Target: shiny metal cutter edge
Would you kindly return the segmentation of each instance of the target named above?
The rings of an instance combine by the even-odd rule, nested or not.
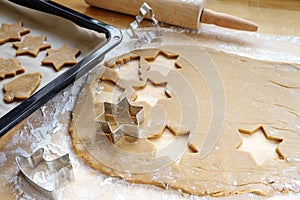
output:
[[[74,179],[73,168],[70,162],[69,155],[70,154],[66,154],[49,161],[44,158],[44,148],[39,148],[33,153],[29,156],[27,157],[21,156],[17,156],[15,159],[17,166],[21,173],[31,186],[36,190],[46,197],[50,199],[54,199],[54,192],[61,187],[61,178],[66,179],[69,181],[73,181]],[[32,179],[26,172],[24,169],[27,167],[32,170],[36,168],[41,162],[45,162],[48,170],[52,171],[57,170],[58,174],[55,181],[55,189],[53,190],[49,190],[41,186],[34,181]],[[66,169],[62,173],[61,169]]]
[[[149,43],[161,37],[162,36],[162,32],[159,25],[159,21],[156,18],[152,9],[147,3],[143,3],[139,10],[139,15],[136,16],[134,21],[130,24],[130,28],[131,29],[127,30],[127,33],[131,39],[136,39],[138,43],[143,44]],[[138,30],[140,27],[142,22],[148,13],[149,13],[151,17],[149,18],[151,19],[153,23],[153,26],[151,30],[143,29],[140,34]]]
[[[119,139],[125,135],[133,136],[134,137],[139,138],[139,128],[144,119],[144,107],[142,106],[132,105],[126,96],[119,101],[115,104],[106,102],[103,102],[103,112],[94,119],[95,122],[98,123],[98,131],[103,132],[111,137],[113,143],[116,143]],[[96,119],[103,115],[107,113],[107,114],[111,114],[118,113],[119,111],[119,107],[121,107],[121,109],[127,109],[131,114],[134,113],[136,120],[136,125],[124,124],[120,125],[117,129],[113,131],[109,123],[110,122]]]

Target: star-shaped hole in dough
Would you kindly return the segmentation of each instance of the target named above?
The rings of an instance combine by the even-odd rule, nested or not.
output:
[[[116,104],[107,102],[103,102],[104,109],[103,113],[96,117],[95,121],[99,123],[100,127],[100,131],[107,135],[110,140],[115,144],[122,136],[129,135],[134,137],[138,137],[138,132],[139,124],[144,120],[143,106],[138,106],[132,105],[126,97],[125,97]]]
[[[42,60],[42,65],[53,65],[56,71],[58,71],[63,67],[66,65],[73,65],[77,63],[76,56],[78,56],[80,52],[80,50],[76,48],[70,48],[65,45],[57,49],[47,49],[47,52],[48,54],[46,58]]]
[[[15,40],[20,41],[21,39],[21,35],[23,35],[30,32],[30,29],[24,28],[22,22],[18,22],[14,24],[7,24],[3,23],[0,29],[0,44],[3,44],[12,40],[17,41]]]
[[[151,81],[147,81],[146,85],[145,86],[141,88],[137,88],[135,91],[137,97],[135,98],[134,102],[139,102],[143,101],[147,103],[151,106],[154,107],[160,99],[167,99],[171,97],[169,93],[167,93],[166,86],[166,84],[155,84]]]
[[[181,68],[181,66],[176,63],[176,62],[179,57],[179,55],[178,54],[174,54],[166,51],[157,51],[154,55],[150,56],[145,56],[144,59],[148,62],[152,64],[159,64],[159,65],[163,62],[167,63],[164,65],[172,70]]]
[[[15,42],[14,41],[13,46],[17,48],[16,54],[17,56],[20,55],[29,54],[35,57],[36,57],[41,50],[44,50],[51,47],[51,46],[49,43],[45,42],[46,38],[46,36],[36,36],[36,37],[28,35],[29,36],[25,36],[24,40],[21,42]]]
[[[178,54],[174,54],[166,51],[157,51],[153,53],[155,54],[144,56],[143,55],[140,59],[140,73],[142,74],[147,71],[152,70],[150,71],[155,71],[160,72],[163,76],[167,76],[168,75],[170,71],[181,68],[181,66],[182,65],[178,64],[179,55]],[[141,76],[143,80],[143,75],[141,75]]]
[[[17,74],[25,72],[25,68],[22,67],[20,62],[17,59],[13,58],[4,59],[0,58],[0,80],[5,79],[5,78],[15,76]]]
[[[269,135],[263,126],[260,126],[255,129],[250,131],[249,130],[241,129],[237,130],[241,133],[242,140],[240,144],[238,145],[237,149],[241,150],[246,151],[252,154],[252,155],[258,164],[262,164],[265,161],[269,159],[276,159],[278,158],[283,160],[284,156],[280,151],[278,147],[279,145],[283,140],[283,139]]]

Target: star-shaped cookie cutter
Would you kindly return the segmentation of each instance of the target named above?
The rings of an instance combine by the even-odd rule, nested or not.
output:
[[[142,123],[144,119],[144,110],[142,106],[131,105],[127,97],[123,97],[119,102],[115,104],[107,102],[103,102],[104,110],[100,115],[95,118],[95,120],[100,126],[100,131],[107,135],[112,142],[115,143],[121,138],[125,135],[127,135],[139,138],[139,129],[140,123]]]
[[[44,148],[40,148],[34,152],[34,153],[27,157],[21,156],[17,156],[15,159],[17,166],[22,174],[29,183],[35,189],[46,197],[52,199],[54,198],[54,191],[62,187],[65,183],[70,182],[74,180],[73,168],[70,162],[69,155],[70,154],[66,154],[49,161],[44,158]]]

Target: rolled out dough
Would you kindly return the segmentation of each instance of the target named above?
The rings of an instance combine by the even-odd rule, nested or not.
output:
[[[95,68],[79,95],[73,113],[70,129],[74,151],[85,160],[88,165],[106,174],[121,177],[131,182],[150,184],[177,189],[191,194],[198,195],[224,196],[251,192],[263,195],[272,195],[276,192],[300,192],[300,168],[300,150],[299,146],[300,138],[300,106],[299,102],[300,94],[300,66],[291,64],[260,61],[207,49],[208,54],[219,70],[225,91],[225,98],[218,101],[226,101],[225,118],[222,129],[214,149],[204,158],[200,157],[202,143],[211,124],[212,110],[215,106],[212,100],[206,81],[196,65],[189,64],[189,59],[180,54],[184,51],[179,47],[174,46],[163,49],[137,50],[107,62],[105,67]],[[115,144],[111,143],[106,136],[97,131],[97,124],[94,119],[103,111],[103,102],[116,102],[124,96],[128,97],[132,103],[144,106],[145,119],[140,126],[143,134],[142,138],[123,137]],[[242,138],[245,134],[251,137],[258,134],[264,134],[263,140],[275,142],[274,155],[266,158],[263,162],[257,162],[254,155],[259,154],[260,144],[256,144],[256,152],[248,152],[241,149],[243,142]],[[164,93],[152,104],[146,101],[147,97],[139,98],[138,91],[147,88],[150,82],[154,88],[164,89]],[[198,59],[206,59],[205,55],[199,54]],[[149,94],[148,99],[156,95]]]

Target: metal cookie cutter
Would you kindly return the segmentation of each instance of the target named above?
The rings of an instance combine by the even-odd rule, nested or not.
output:
[[[131,39],[137,39],[138,42],[142,44],[143,44],[154,41],[156,39],[157,39],[162,36],[162,32],[161,32],[158,20],[155,17],[154,13],[152,9],[147,3],[143,3],[139,10],[139,15],[135,17],[137,19],[130,24],[130,28],[131,29],[127,30],[127,33]],[[153,23],[153,28],[139,32],[138,29],[140,27],[141,23],[144,19],[144,18],[149,12],[151,15],[151,19]]]
[[[104,110],[102,114],[95,118],[95,120],[100,126],[100,131],[107,135],[112,142],[115,143],[122,137],[125,135],[133,136],[139,138],[139,127],[140,123],[144,120],[144,113],[143,106],[139,106],[131,105],[127,97],[125,97],[116,104],[104,102]]]
[[[66,154],[53,160],[49,161],[45,160],[44,155],[44,148],[40,148],[28,157],[18,156],[15,159],[17,165],[20,171],[25,178],[35,189],[46,197],[52,199],[54,198],[54,194],[55,190],[59,189],[66,183],[74,180],[73,169],[69,158],[69,154]]]

